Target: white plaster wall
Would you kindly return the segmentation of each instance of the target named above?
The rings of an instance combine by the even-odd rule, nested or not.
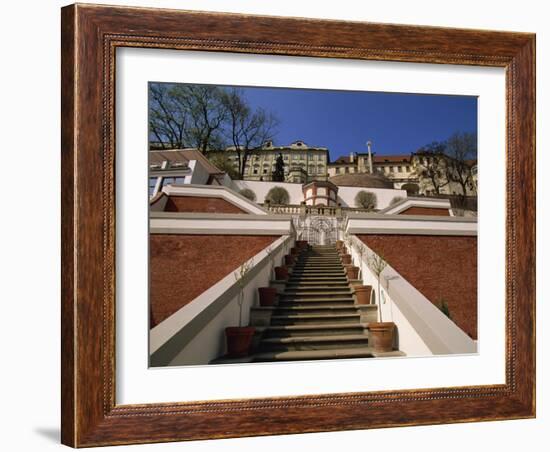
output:
[[[225,354],[226,352],[225,328],[231,326],[239,326],[239,317],[238,294],[199,332],[169,364],[173,366],[182,365],[197,365],[206,364],[210,361]],[[294,244],[294,238],[287,236],[281,248],[274,254],[272,266],[264,249],[253,258],[254,265],[263,267],[247,284],[244,289],[244,298],[242,308],[242,325],[249,325],[250,308],[259,305],[258,287],[268,286],[273,276],[273,267],[281,264],[284,256]],[[214,287],[219,286],[217,291],[220,296],[227,288],[223,280]],[[235,283],[233,271],[226,278]],[[209,292],[209,298],[214,299],[215,293]]]
[[[209,178],[209,174],[205,168],[196,160],[192,160],[189,162],[189,166],[192,170],[192,174],[190,183],[200,185],[206,184]]]
[[[239,181],[233,181],[233,189],[238,192],[245,188],[251,189],[256,195],[256,202],[263,203],[266,196],[270,189],[276,186],[280,186],[286,189],[289,194],[290,200],[289,204],[294,204],[292,205],[300,204],[304,199],[302,188],[302,184],[298,184],[282,182],[249,181],[237,180]]]
[[[392,199],[397,196],[403,198],[407,198],[407,193],[405,190],[372,188],[354,187],[350,187],[340,186],[338,192],[338,200],[342,205],[342,207],[357,207],[355,204],[355,197],[359,191],[367,191],[376,194],[377,200],[377,209],[382,209],[388,207]]]

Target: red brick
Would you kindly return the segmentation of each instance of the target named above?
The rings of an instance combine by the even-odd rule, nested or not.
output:
[[[449,216],[449,212],[448,209],[441,208],[413,206],[399,213],[402,215],[423,215],[444,216]]]
[[[216,213],[231,213],[248,214],[245,211],[233,204],[221,198],[207,197],[179,196],[170,196],[168,199],[164,210],[168,212],[193,212]]]
[[[473,339],[477,339],[477,237],[432,236],[414,235],[390,235],[374,234],[357,236],[375,252],[380,255],[398,272],[433,303],[437,305],[441,299],[445,299],[449,307],[452,320]]]
[[[156,325],[190,302],[230,273],[237,270],[239,266],[275,241],[279,236],[205,235],[151,234],[150,239],[150,300],[151,328]]]

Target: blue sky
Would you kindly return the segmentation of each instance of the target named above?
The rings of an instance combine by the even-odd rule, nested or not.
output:
[[[351,152],[365,152],[367,140],[373,141],[373,150],[378,154],[407,154],[430,142],[444,140],[455,132],[477,132],[477,98],[470,96],[458,96],[403,94],[372,92],[291,89],[283,88],[242,88],[250,104],[254,107],[262,107],[275,113],[280,120],[275,145],[287,144],[300,139],[309,145],[328,147],[332,161],[342,155],[347,155]]]

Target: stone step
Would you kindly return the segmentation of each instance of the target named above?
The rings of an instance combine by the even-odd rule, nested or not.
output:
[[[374,356],[371,348],[367,347],[357,347],[357,348],[326,350],[292,351],[268,352],[260,353],[253,355],[252,362],[272,362],[277,361],[318,360],[334,359],[353,358],[370,358]]]
[[[302,289],[298,291],[286,291],[280,295],[280,300],[287,300],[290,298],[296,299],[297,298],[338,298],[344,296],[351,297],[352,293],[349,289],[345,290],[329,289],[321,291],[316,289],[310,290]]]
[[[328,297],[324,296],[302,297],[301,296],[295,297],[280,297],[279,304],[280,305],[284,304],[287,305],[290,303],[298,304],[321,303],[334,303],[338,304],[343,303],[354,303],[353,297],[343,295],[341,296]]]
[[[336,256],[326,256],[322,257],[318,256],[301,256],[300,255],[299,260],[303,261],[314,262],[336,261],[337,261],[341,260],[339,256],[335,255]]]
[[[325,306],[305,305],[295,305],[291,304],[287,305],[278,306],[272,311],[277,315],[290,315],[295,313],[312,314],[331,314],[338,313],[357,314],[357,307],[352,303],[347,303],[345,304],[326,304]]]
[[[325,279],[327,278],[321,279],[322,278],[314,279],[308,279],[298,278],[296,279],[291,279],[287,280],[287,286],[294,286],[302,284],[308,286],[308,285],[331,286],[337,286],[344,285],[349,287],[348,280],[344,278],[334,279]]]
[[[307,285],[313,285],[317,284],[320,285],[336,283],[349,285],[348,279],[343,278],[335,279],[317,278],[319,279],[298,278],[293,279],[286,280],[286,284],[292,285],[296,285],[301,283],[305,283]]]
[[[344,269],[342,268],[337,269],[328,271],[324,271],[316,269],[307,269],[309,268],[298,269],[294,268],[290,274],[293,276],[298,276],[302,275],[307,276],[328,276],[326,277],[335,276],[340,276],[345,275]]]
[[[300,307],[323,308],[332,306],[337,305],[348,308],[355,308],[355,304],[353,299],[347,299],[343,300],[335,299],[327,299],[324,301],[312,301],[308,300],[295,302],[296,301],[280,301],[278,305],[280,307],[283,309],[289,307],[295,307],[300,308]]]
[[[273,351],[323,350],[336,349],[342,349],[368,346],[368,335],[364,334],[345,334],[347,335],[311,336],[276,337],[263,339],[260,343],[258,352]]]
[[[358,323],[360,319],[360,314],[356,312],[354,313],[349,313],[337,314],[333,313],[325,314],[305,314],[301,313],[297,314],[277,315],[272,315],[271,320],[271,325],[293,325],[306,323],[313,324],[319,324],[350,323]]]
[[[263,331],[263,338],[278,337],[312,336],[319,336],[353,334],[364,334],[367,325],[359,323],[328,323],[324,324],[309,324],[287,325],[273,325],[266,327]]]
[[[344,288],[349,289],[349,285],[347,281],[328,282],[310,281],[306,281],[292,282],[288,281],[286,285],[286,290],[296,290],[302,288],[302,287],[306,289],[312,288],[327,289],[337,289]]]
[[[340,261],[339,263],[335,263],[319,264],[315,263],[301,264],[300,263],[294,264],[293,268],[308,269],[319,269],[324,270],[332,268],[343,269],[343,265]]]

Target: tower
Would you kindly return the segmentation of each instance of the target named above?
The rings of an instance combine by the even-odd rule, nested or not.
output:
[[[372,143],[369,139],[366,144],[367,144],[368,152],[368,165],[369,173],[372,174],[373,172],[373,164],[371,148]]]

